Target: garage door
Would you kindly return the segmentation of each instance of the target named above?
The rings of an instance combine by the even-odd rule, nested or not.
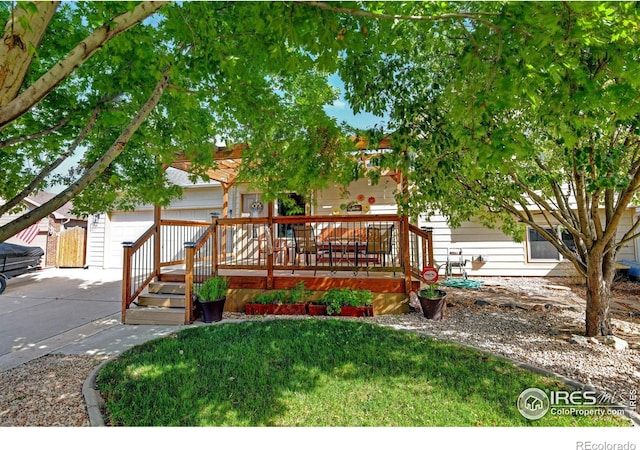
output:
[[[133,242],[139,238],[153,223],[153,211],[139,211],[137,212],[117,212],[112,214],[110,226],[110,237],[107,237],[108,242],[107,251],[107,261],[105,261],[105,266],[111,268],[121,268],[123,263],[123,242]],[[162,211],[162,219],[210,221],[210,210],[176,210],[172,211]]]

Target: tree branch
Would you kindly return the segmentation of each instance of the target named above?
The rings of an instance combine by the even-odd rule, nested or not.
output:
[[[171,67],[166,67],[163,74],[147,101],[131,120],[128,125],[103,156],[99,159],[73,184],[52,199],[31,211],[0,227],[0,242],[4,241],[26,227],[54,212],[81,192],[91,183],[121,154],[129,140],[144,122],[159,102],[168,84],[168,72]]]
[[[69,157],[74,153],[77,148],[84,140],[88,134],[95,125],[99,114],[101,110],[100,107],[96,107],[88,122],[65,152],[53,162],[41,170],[39,174],[33,178],[31,182],[18,194],[4,204],[0,206],[0,217],[8,211],[16,206],[29,195],[35,191],[43,180],[52,172],[57,168]]]
[[[501,14],[486,12],[471,12],[449,13],[433,16],[408,15],[394,14],[378,14],[358,9],[345,8],[334,6],[324,2],[308,1],[301,2],[303,3],[324,10],[373,19],[378,20],[396,20],[419,21],[426,21],[430,22],[453,19],[464,19],[473,20],[483,24],[495,30],[501,29],[494,24],[481,17],[497,17]]]
[[[4,141],[0,141],[0,148],[11,146],[16,144],[43,137],[56,131],[61,128],[68,123],[70,117],[65,117],[59,122],[55,125],[39,132],[24,136],[22,136],[10,139]]]
[[[68,76],[79,66],[87,60],[107,42],[116,36],[126,31],[140,22],[169,2],[165,1],[145,1],[136,6],[131,12],[124,13],[116,17],[113,21],[102,26],[81,42],[53,67],[30,86],[16,97],[7,102],[3,102],[0,108],[0,130],[4,129],[7,125],[27,111],[42,99]]]
[[[4,106],[16,97],[23,84],[35,53],[31,50],[38,47],[60,2],[42,1],[33,3],[37,12],[32,14],[30,10],[25,7],[17,7],[12,3],[11,19],[7,21],[0,45],[0,106]]]

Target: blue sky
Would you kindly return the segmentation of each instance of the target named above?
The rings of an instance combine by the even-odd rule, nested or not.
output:
[[[325,107],[325,112],[329,115],[336,118],[340,122],[344,122],[343,121],[356,128],[363,129],[368,129],[372,128],[376,125],[379,127],[387,122],[385,118],[376,116],[369,113],[361,113],[355,114],[347,102],[342,94],[344,91],[344,84],[338,75],[332,75],[329,79],[330,84],[336,88],[342,93],[339,99],[331,105]]]

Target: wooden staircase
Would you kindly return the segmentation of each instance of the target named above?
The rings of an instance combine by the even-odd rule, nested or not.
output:
[[[158,281],[151,282],[145,292],[139,295],[135,302],[127,310],[125,316],[125,324],[144,325],[183,325],[185,321],[185,289],[184,274],[162,274]]]

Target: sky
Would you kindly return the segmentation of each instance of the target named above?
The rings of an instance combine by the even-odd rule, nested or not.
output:
[[[324,107],[325,111],[328,115],[336,118],[339,123],[343,121],[355,128],[362,129],[369,129],[375,126],[379,128],[381,124],[386,124],[387,118],[381,117],[368,113],[361,113],[355,114],[344,97],[344,84],[338,75],[332,75],[329,79],[330,84],[336,88],[341,92],[340,98],[331,105]]]

